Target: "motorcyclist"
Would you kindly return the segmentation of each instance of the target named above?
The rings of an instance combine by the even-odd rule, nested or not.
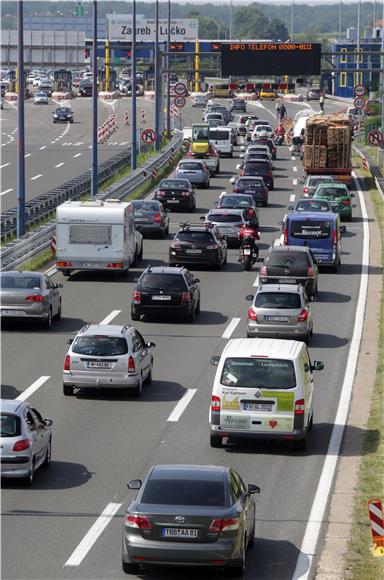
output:
[[[241,251],[245,242],[251,243],[252,247],[252,251],[258,255],[258,248],[255,240],[260,240],[260,235],[258,231],[254,222],[249,220],[240,228],[239,238],[241,245]],[[238,261],[241,261],[241,255]]]
[[[284,139],[285,135],[285,130],[283,125],[281,124],[279,124],[275,130],[275,141],[279,143],[282,143]]]

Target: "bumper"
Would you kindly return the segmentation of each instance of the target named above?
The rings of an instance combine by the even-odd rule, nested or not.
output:
[[[218,254],[211,256],[182,255],[170,255],[169,260],[169,264],[171,265],[188,263],[189,264],[196,264],[217,265],[219,262]]]
[[[31,466],[31,456],[18,456],[16,457],[8,457],[6,458],[2,457],[0,461],[0,473],[1,477],[17,478],[26,477],[29,473]]]
[[[137,374],[127,375],[123,377],[113,377],[113,375],[99,377],[85,376],[80,376],[72,375],[69,373],[63,373],[63,384],[67,386],[71,386],[79,388],[92,388],[96,389],[101,388],[110,388],[117,389],[115,388],[133,389],[139,385],[139,375]]]
[[[180,314],[185,315],[191,312],[192,308],[191,306],[169,305],[168,306],[163,303],[158,305],[152,306],[151,305],[137,306],[133,307],[132,309],[134,313],[139,315],[144,314],[159,314],[172,313],[177,315]]]
[[[234,430],[236,429],[224,430],[218,426],[210,425],[210,431],[211,435],[219,436],[240,439],[238,438],[248,439],[291,440],[300,440],[305,437],[307,429],[303,428],[287,432],[281,431],[277,433],[266,431]]]
[[[267,325],[259,325],[252,321],[248,321],[247,330],[249,336],[260,338],[291,338],[295,340],[304,340],[310,333],[310,328],[306,325],[289,326]]]
[[[166,209],[190,209],[194,206],[194,202],[192,197],[189,198],[182,198],[178,199],[176,203],[173,203],[172,201],[165,199],[158,199]]]
[[[5,305],[0,312],[0,317],[5,320],[6,319],[12,319],[25,320],[29,319],[38,320],[46,320],[48,317],[48,310],[41,310],[37,311],[31,309],[30,311],[21,309],[7,308]]]
[[[161,232],[163,228],[161,224],[151,223],[147,223],[149,224],[142,223],[138,224],[136,223],[135,225],[136,229],[142,233],[157,232]]]

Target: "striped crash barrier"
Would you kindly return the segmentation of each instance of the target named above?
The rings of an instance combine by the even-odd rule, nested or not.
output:
[[[124,125],[129,125],[129,114],[127,110],[124,114]]]
[[[51,240],[50,249],[52,254],[55,255],[56,253],[56,236],[55,232],[52,236]]]

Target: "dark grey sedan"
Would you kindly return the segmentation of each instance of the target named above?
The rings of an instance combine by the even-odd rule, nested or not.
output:
[[[1,303],[0,314],[1,318],[13,319],[33,319],[42,321],[48,328],[52,328],[52,318],[61,319],[61,298],[59,290],[64,285],[53,283],[50,277],[42,272],[18,271],[9,271],[0,273],[0,297]]]
[[[233,469],[223,466],[181,465],[157,465],[152,467],[143,483],[139,480],[133,480],[128,483],[128,488],[140,490],[126,511],[123,527],[122,567],[125,573],[138,574],[141,566],[203,566],[230,569],[233,575],[242,576],[245,570],[245,553],[247,548],[253,546],[255,533],[255,502],[252,495],[260,492],[260,487],[250,484],[246,487],[240,475]]]
[[[155,200],[133,200],[134,213],[134,222],[137,229],[143,234],[156,234],[164,238],[169,232],[169,219],[168,212],[160,202]]]

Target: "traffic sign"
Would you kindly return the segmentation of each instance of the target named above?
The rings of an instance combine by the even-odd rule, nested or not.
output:
[[[185,106],[186,102],[186,98],[183,96],[176,96],[174,99],[174,105],[179,108],[181,108]]]
[[[174,86],[174,91],[177,96],[185,96],[187,93],[187,89],[185,84],[180,82]]]
[[[354,95],[357,97],[363,97],[366,93],[366,88],[365,86],[361,84],[357,84],[354,88]]]
[[[380,131],[376,129],[369,132],[368,137],[368,141],[370,145],[375,146],[379,146],[383,143],[384,139],[384,134]]]
[[[151,129],[148,128],[143,131],[142,132],[141,138],[144,143],[147,144],[151,144],[155,142],[157,137],[155,131]]]
[[[364,98],[360,97],[356,97],[354,100],[354,107],[357,109],[364,109],[366,104],[366,102]]]

